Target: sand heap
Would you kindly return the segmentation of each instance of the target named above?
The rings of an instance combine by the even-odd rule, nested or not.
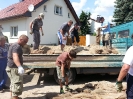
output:
[[[118,54],[118,52],[115,48],[109,49],[105,49],[104,47],[100,46],[100,47],[96,45],[90,45],[89,47],[83,46],[74,47],[74,48],[71,46],[65,46],[64,51],[67,52],[68,52],[73,49],[77,51],[76,52],[79,54],[77,55],[83,55],[98,54]],[[34,49],[29,47],[31,46],[25,45],[23,48],[24,55],[25,54],[30,54],[28,53],[33,54],[48,54],[46,55],[59,54],[63,52],[60,50],[60,46],[50,46],[46,45],[42,46],[39,47],[39,50],[32,50]]]
[[[85,84],[80,88],[73,89],[69,92],[64,93],[66,94],[57,95],[56,97],[50,96],[52,95],[48,95],[47,94],[46,99],[126,99],[125,89],[126,90],[125,86],[124,85],[125,90],[124,88],[122,92],[117,92],[116,88],[115,90],[115,85],[113,83],[106,81],[99,81],[101,82],[95,81],[97,82],[90,82]]]

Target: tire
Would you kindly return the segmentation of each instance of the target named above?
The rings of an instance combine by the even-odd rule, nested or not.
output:
[[[70,69],[70,75],[68,79],[68,82],[69,84],[74,82],[74,81],[76,77],[76,73],[75,69]],[[54,77],[55,81],[59,84],[59,80],[58,80],[56,68],[54,72]]]

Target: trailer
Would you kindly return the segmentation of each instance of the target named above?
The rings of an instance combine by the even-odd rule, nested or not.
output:
[[[73,82],[74,81],[77,74],[92,74],[96,73],[105,74],[118,74],[123,63],[122,64],[122,60],[124,56],[127,49],[131,46],[132,46],[132,42],[131,35],[133,34],[133,30],[131,27],[133,26],[133,22],[132,22],[125,24],[111,28],[112,46],[118,50],[119,54],[110,54],[102,55],[104,54],[86,55],[78,55],[76,59],[73,60],[71,64],[71,68],[70,71],[71,71],[69,79],[69,83]],[[58,82],[58,80],[56,72],[56,67],[55,63],[56,59],[58,56],[58,54],[51,55],[39,54],[41,55],[34,54],[36,55],[33,54],[29,55],[24,55],[24,68],[31,68],[32,70],[36,70],[39,72],[46,73],[50,75],[53,75],[56,82]]]

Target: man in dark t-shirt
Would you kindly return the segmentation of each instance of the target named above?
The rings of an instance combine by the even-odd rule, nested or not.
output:
[[[61,47],[62,52],[67,42],[67,37],[69,34],[69,30],[71,26],[73,23],[73,21],[71,20],[63,24],[60,28],[57,33],[60,43]]]
[[[17,97],[22,94],[23,84],[23,78],[24,70],[22,66],[23,64],[23,59],[22,54],[23,56],[22,47],[23,46],[28,42],[28,37],[25,35],[21,35],[16,43],[12,44],[9,48],[8,55],[8,59],[7,66],[6,70],[9,77],[11,81],[10,80],[11,84],[10,87],[11,95],[12,99],[21,99],[19,98]]]
[[[43,26],[43,22],[42,19],[44,19],[44,14],[42,13],[40,13],[38,18],[34,19],[30,24],[30,34],[33,34],[33,40],[34,44],[33,48],[34,50],[39,48],[40,42],[40,34],[39,30],[41,30],[42,34],[42,37],[44,35],[42,27]]]
[[[71,62],[73,58],[76,58],[76,52],[73,50],[69,51],[71,52],[64,52],[57,57],[56,62],[56,68],[59,81],[60,85],[60,94],[64,93],[63,86],[64,82],[66,86],[65,88],[67,92],[69,89],[70,89],[68,85],[68,78],[70,74],[70,68]]]

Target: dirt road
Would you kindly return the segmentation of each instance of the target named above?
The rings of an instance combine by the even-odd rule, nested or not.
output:
[[[46,74],[40,83],[40,85],[37,85],[39,76],[40,75],[36,73],[35,75],[34,73],[30,75],[24,75],[24,90],[22,95],[20,96],[24,99],[126,99],[125,96],[125,87],[126,85],[124,81],[123,85],[124,83],[124,91],[120,93],[117,93],[114,87],[117,76],[103,75],[96,74],[94,75],[77,75],[76,79],[74,83],[69,86],[76,91],[79,90],[79,92],[71,94],[72,93],[67,92],[63,95],[59,95],[59,86],[54,80],[53,76],[47,76]],[[0,93],[0,99],[10,99],[10,94],[9,90],[5,90],[5,92],[4,93]],[[82,90],[85,86],[89,89],[84,89],[87,91]],[[95,85],[97,86],[93,89],[89,88],[90,87],[94,87]],[[102,86],[102,89],[98,88]],[[80,88],[82,91],[80,93]],[[9,82],[8,80],[8,84],[9,86]]]

